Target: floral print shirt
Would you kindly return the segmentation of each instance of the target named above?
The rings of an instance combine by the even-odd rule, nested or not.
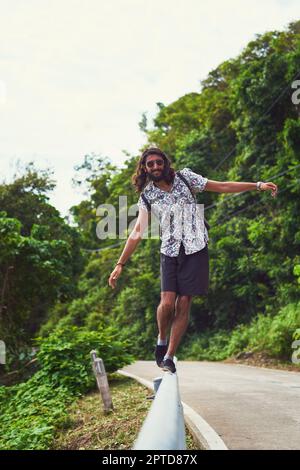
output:
[[[158,219],[161,229],[161,253],[171,257],[175,257],[179,255],[180,246],[182,241],[186,255],[194,253],[203,249],[208,242],[209,239],[207,230],[204,224],[204,205],[196,203],[187,185],[175,174],[173,186],[169,192],[158,188],[151,180],[142,191],[151,205],[151,211]],[[185,177],[194,192],[200,192],[204,191],[208,179],[194,172],[190,168],[185,168],[179,172]],[[137,205],[141,209],[148,210],[147,206],[140,195]]]

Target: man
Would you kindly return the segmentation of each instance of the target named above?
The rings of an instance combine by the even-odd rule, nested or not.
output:
[[[167,155],[160,148],[152,147],[143,152],[132,179],[137,192],[142,193],[138,201],[139,213],[135,226],[127,241],[119,260],[109,278],[109,285],[114,288],[124,266],[142,238],[143,233],[149,222],[149,206],[158,219],[161,229],[161,262],[160,266],[161,278],[161,300],[157,310],[157,320],[159,333],[155,351],[155,358],[159,367],[172,372],[176,371],[173,359],[182,337],[188,325],[189,315],[192,299],[196,295],[206,295],[208,290],[209,267],[208,246],[208,234],[203,215],[199,210],[191,191],[195,192],[210,191],[221,193],[236,193],[249,190],[271,191],[273,198],[278,193],[277,185],[271,182],[235,182],[227,181],[223,182],[210,180],[186,168],[180,171],[183,180],[175,172]],[[171,325],[169,344],[167,338],[168,330]],[[187,212],[187,218],[182,218],[183,212]]]

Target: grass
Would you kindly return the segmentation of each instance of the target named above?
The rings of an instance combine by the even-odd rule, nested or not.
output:
[[[113,402],[114,410],[108,413],[104,413],[101,399],[98,391],[89,394],[74,403],[70,408],[69,420],[65,428],[58,431],[52,448],[59,450],[126,450],[132,449],[135,440],[153,401],[147,398],[152,397],[152,392],[142,385],[132,379],[116,374],[109,375],[109,383]],[[186,430],[187,449],[199,449],[199,447],[193,439],[189,432]]]

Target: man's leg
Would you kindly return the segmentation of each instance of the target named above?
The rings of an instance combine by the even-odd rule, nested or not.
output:
[[[170,291],[162,291],[161,294],[161,301],[157,309],[157,319],[159,334],[161,340],[165,340],[167,336],[169,327],[173,318],[174,314],[176,296],[176,292]]]
[[[174,356],[183,335],[186,330],[188,325],[190,308],[192,301],[192,296],[178,295],[175,305],[175,316],[173,321],[171,330],[168,350],[166,354],[169,356]]]

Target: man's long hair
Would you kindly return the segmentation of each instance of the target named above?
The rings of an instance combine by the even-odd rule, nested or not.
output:
[[[168,184],[173,183],[175,175],[175,170],[171,166],[171,162],[168,156],[160,149],[156,147],[150,147],[143,152],[137,164],[135,172],[132,178],[132,185],[136,188],[136,192],[142,192],[146,185],[150,180],[145,168],[146,160],[149,155],[157,155],[162,157],[164,161],[163,176],[164,181],[168,183]]]

